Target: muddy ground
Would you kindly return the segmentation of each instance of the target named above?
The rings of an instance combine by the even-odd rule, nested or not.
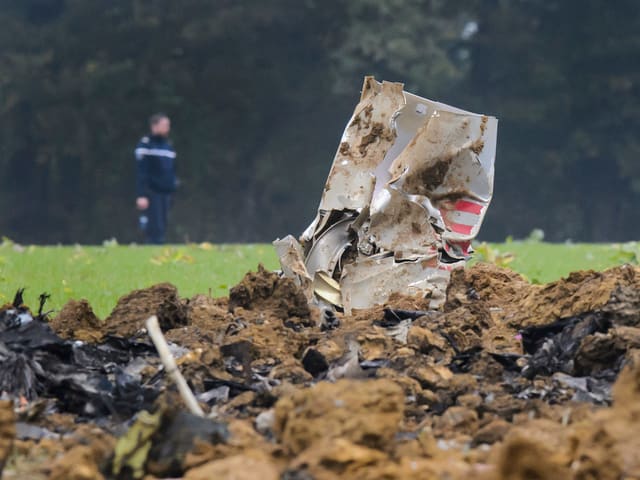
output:
[[[395,297],[387,305],[346,316],[328,314],[310,306],[292,281],[265,270],[250,273],[222,299],[200,295],[184,300],[172,285],[162,284],[124,296],[104,322],[97,318],[86,301],[71,302],[37,331],[38,318],[14,334],[8,327],[0,338],[13,352],[13,372],[35,380],[4,383],[0,409],[0,465],[6,478],[58,479],[147,478],[300,480],[345,478],[356,479],[640,479],[640,321],[640,269],[628,265],[603,272],[579,272],[549,285],[532,285],[515,273],[480,263],[469,269],[454,271],[443,311],[427,312],[428,299]],[[145,333],[144,320],[156,314],[181,369],[209,418],[203,421],[186,412]],[[46,343],[31,338],[35,335],[50,338]]]

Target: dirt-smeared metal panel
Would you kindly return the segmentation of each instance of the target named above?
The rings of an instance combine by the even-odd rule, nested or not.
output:
[[[301,278],[313,279],[312,294],[319,303],[343,307],[347,312],[354,308],[365,308],[382,303],[394,293],[413,294],[429,298],[432,309],[439,307],[452,269],[463,265],[470,254],[471,241],[477,234],[492,197],[497,126],[496,118],[469,112],[403,92],[401,83],[379,82],[368,76],[364,83],[361,99],[346,127],[326,183],[316,218],[302,236],[305,269]],[[280,256],[285,275],[292,275],[289,256]]]
[[[371,173],[375,166],[380,163],[393,143],[396,136],[392,121],[393,114],[403,105],[402,84],[388,82],[378,83],[370,76],[365,79],[361,99],[344,133],[333,164],[327,180],[320,207],[323,211],[362,208],[369,203],[372,190]]]

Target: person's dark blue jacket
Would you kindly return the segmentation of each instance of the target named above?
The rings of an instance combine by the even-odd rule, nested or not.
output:
[[[177,185],[177,181],[175,164],[176,154],[172,146],[167,138],[159,136],[144,136],[137,145],[135,151],[137,176],[136,174],[136,191],[137,197],[149,197],[152,193],[169,194],[175,192]]]

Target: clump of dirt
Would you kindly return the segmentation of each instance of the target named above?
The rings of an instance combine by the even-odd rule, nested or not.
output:
[[[187,307],[187,314],[190,325],[200,328],[205,328],[213,330],[222,326],[226,328],[233,319],[233,315],[229,311],[226,299],[217,299],[204,295],[197,295],[189,300]]]
[[[87,300],[70,300],[49,323],[54,332],[61,337],[67,339],[75,339],[90,342],[97,342],[101,340],[107,335],[115,335],[123,337],[132,337],[143,331],[145,322],[149,317],[156,315],[163,331],[169,330],[189,324],[190,320],[188,303],[180,299],[176,286],[166,283],[161,283],[144,289],[136,290],[120,298],[110,315],[103,322],[96,316]],[[207,314],[202,313],[198,314],[197,309],[202,302],[197,300],[192,310],[197,321]]]
[[[105,477],[100,473],[91,449],[87,446],[81,445],[76,445],[69,450],[66,454],[53,463],[50,474],[50,480],[101,480]]]
[[[530,438],[526,431],[509,436],[501,447],[495,473],[492,477],[501,480],[527,480],[531,479],[564,480],[571,478],[570,471],[566,463],[559,459],[557,453],[552,448],[553,444],[543,443]]]
[[[169,329],[166,333],[168,339],[187,348],[198,351],[206,350],[214,357],[219,357],[218,349],[212,350],[212,346],[220,345],[228,334],[236,334],[235,324],[240,329],[239,323],[234,323],[234,315],[229,312],[227,299],[215,299],[206,295],[197,295],[186,302],[187,325],[180,328]]]
[[[62,443],[66,450],[50,465],[49,480],[77,480],[104,479],[102,471],[107,463],[115,445],[115,438],[101,429],[87,425],[82,425]]]
[[[118,299],[117,305],[105,321],[105,329],[106,333],[127,337],[135,335],[144,327],[144,323],[150,316],[157,315],[162,330],[167,330],[188,324],[187,311],[186,307],[179,297],[178,292],[175,286],[167,283],[162,283],[144,289],[136,290]]]
[[[304,294],[291,279],[279,276],[276,272],[267,271],[261,264],[256,272],[249,272],[239,284],[230,289],[229,309],[232,313],[238,306],[248,310],[259,310],[268,311],[274,316],[283,320],[292,318],[309,319],[311,314],[308,302]]]
[[[518,342],[504,336],[529,326],[545,324],[562,318],[575,317],[590,312],[600,311],[616,321],[617,325],[637,326],[640,320],[636,313],[640,310],[640,278],[637,268],[625,265],[602,272],[588,271],[570,273],[569,277],[544,285],[532,285],[516,273],[488,264],[480,263],[469,269],[458,269],[453,272],[447,292],[447,299],[444,309],[447,316],[453,317],[465,315],[467,320],[461,324],[467,329],[473,324],[489,329],[489,335],[482,335],[486,347],[515,351],[519,350]]]
[[[504,307],[525,295],[536,287],[527,282],[522,276],[510,270],[500,268],[492,264],[484,263],[478,263],[471,268],[463,269],[454,269],[451,274],[451,279],[447,291],[447,299],[444,310],[449,311],[461,306],[468,305],[472,303],[479,304],[485,309]]]
[[[53,330],[73,341],[80,335],[94,343],[79,349],[72,341],[62,345],[54,338],[28,339],[36,348],[35,355],[25,355],[14,331],[0,332],[0,343],[14,349],[0,367],[35,362],[34,372],[59,350],[90,365],[68,387],[42,392],[41,397],[17,408],[21,423],[45,430],[46,436],[34,440],[40,433],[21,428],[10,465],[13,474],[32,479],[43,473],[58,478],[99,478],[105,476],[115,436],[123,435],[122,418],[115,415],[125,406],[150,404],[174,389],[141,330],[148,315],[158,314],[181,370],[204,410],[228,426],[229,438],[219,443],[189,440],[189,429],[173,440],[181,461],[171,474],[194,480],[214,477],[304,479],[344,478],[529,480],[534,479],[640,478],[640,438],[635,435],[640,417],[640,280],[637,267],[624,266],[603,272],[579,272],[547,285],[533,285],[512,271],[478,263],[469,269],[453,271],[443,311],[428,311],[429,299],[395,295],[387,304],[348,315],[336,312],[331,315],[309,307],[303,293],[290,281],[261,267],[232,288],[228,299],[198,295],[188,300],[180,299],[174,286],[162,284],[124,296],[105,323],[98,323],[86,302],[70,303],[51,324]],[[98,372],[96,379],[116,379],[105,398],[113,400],[112,412],[91,396],[101,382],[89,383],[88,409],[79,400],[87,373]],[[171,441],[143,466],[147,475],[158,471],[158,459],[171,457]],[[102,433],[104,449],[78,435],[83,427]],[[48,413],[63,409],[74,397],[73,414]],[[167,397],[175,411],[183,411],[178,397]],[[0,447],[3,438],[0,408]]]
[[[307,449],[313,449],[317,442],[342,438],[356,444],[371,448],[384,449],[389,446],[398,430],[404,409],[404,400],[401,388],[395,383],[385,379],[364,382],[341,380],[334,384],[322,382],[309,389],[297,391],[279,400],[275,407],[275,434],[286,450],[295,455]],[[372,416],[377,421],[371,422]]]
[[[203,465],[189,470],[183,480],[203,480],[218,479],[253,480],[258,477],[263,480],[280,480],[279,469],[268,455],[258,450],[250,450],[241,455],[235,455],[209,462]]]
[[[65,304],[56,317],[52,319],[49,323],[52,329],[61,337],[65,339],[74,339],[91,342],[96,342],[102,339],[103,335],[101,320],[96,316],[88,301],[84,299],[77,301],[72,299]]]
[[[528,293],[520,298],[517,306],[518,310],[511,321],[514,325],[523,326],[538,323],[544,323],[555,319],[573,316],[583,313],[603,309],[613,298],[614,293],[619,287],[640,286],[640,282],[636,280],[635,269],[627,266],[622,266],[603,272],[588,271],[571,273],[567,278],[541,286],[530,289]]]

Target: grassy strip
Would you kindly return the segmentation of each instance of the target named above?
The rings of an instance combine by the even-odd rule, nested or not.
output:
[[[34,305],[38,294],[45,291],[51,294],[50,308],[59,309],[67,300],[85,298],[89,300],[98,316],[106,317],[120,296],[132,290],[161,282],[171,282],[178,287],[182,296],[190,296],[199,293],[210,293],[215,296],[226,295],[228,288],[239,280],[245,272],[254,269],[260,261],[269,269],[278,269],[278,262],[271,245],[218,245],[206,244],[163,247],[106,245],[100,247],[78,246],[22,246],[6,241],[0,245],[0,303],[9,301],[18,287],[27,287],[26,302]],[[579,244],[552,244],[536,242],[509,242],[501,244],[480,244],[476,246],[478,253],[475,260],[488,260],[514,269],[535,283],[555,280],[576,269],[601,269],[629,262],[637,263],[640,253],[637,243],[607,245]]]
[[[190,296],[199,293],[210,293],[215,296],[226,295],[229,287],[239,281],[248,270],[255,269],[257,264],[263,262],[267,268],[278,269],[278,261],[270,245],[220,245],[203,244],[198,245],[163,247],[131,246],[120,246],[90,247],[86,246],[50,247],[6,245],[0,248],[0,302],[9,301],[18,287],[27,287],[26,302],[35,305],[38,294],[45,291],[51,294],[50,308],[59,309],[67,300],[85,298],[89,300],[98,316],[105,317],[111,310],[119,297],[134,289],[143,288],[159,282],[170,282],[178,286],[182,296]]]

